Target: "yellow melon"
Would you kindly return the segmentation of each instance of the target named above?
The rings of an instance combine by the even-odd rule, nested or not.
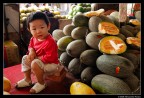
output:
[[[3,95],[10,95],[10,93],[6,91],[3,91]]]
[[[4,77],[3,78],[3,90],[9,92],[11,88],[11,82],[8,78]]]
[[[73,95],[96,95],[95,91],[89,86],[87,84],[80,82],[73,82],[70,87],[70,94]]]

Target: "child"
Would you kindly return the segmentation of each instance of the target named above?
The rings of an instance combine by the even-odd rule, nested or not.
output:
[[[44,73],[46,72],[51,75],[55,73],[58,69],[59,64],[58,57],[57,48],[58,50],[57,45],[52,36],[48,31],[50,30],[50,25],[47,15],[42,12],[32,12],[27,18],[27,27],[29,31],[32,35],[32,37],[30,40],[29,46],[28,47],[28,51],[27,55],[24,55],[22,59],[22,65],[21,63],[22,68],[22,72],[24,72],[24,79],[21,80],[17,82],[16,87],[17,88],[32,86],[31,74],[31,70],[35,75],[37,80],[37,83],[30,89],[30,93],[38,93],[45,89],[46,85],[43,78]]]

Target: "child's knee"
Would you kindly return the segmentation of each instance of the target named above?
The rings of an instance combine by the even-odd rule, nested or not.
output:
[[[27,60],[27,55],[24,55],[22,58],[22,62]]]
[[[34,70],[38,69],[39,67],[40,69],[39,59],[34,59],[31,63],[31,68]]]

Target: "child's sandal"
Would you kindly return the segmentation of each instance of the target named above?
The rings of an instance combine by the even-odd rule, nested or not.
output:
[[[17,88],[21,88],[28,87],[33,85],[32,82],[28,82],[24,80],[26,79],[23,79],[17,82],[15,87]]]
[[[44,85],[43,85],[39,83],[37,83],[30,89],[30,93],[33,94],[38,93],[45,89],[46,87],[45,83]]]

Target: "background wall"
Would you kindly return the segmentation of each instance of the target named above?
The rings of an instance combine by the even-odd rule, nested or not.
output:
[[[19,31],[19,12],[15,10],[10,6],[6,5],[5,8],[6,18],[9,18],[9,21],[11,25],[15,28],[18,33]],[[8,27],[8,32],[15,32],[15,31],[9,24]]]

